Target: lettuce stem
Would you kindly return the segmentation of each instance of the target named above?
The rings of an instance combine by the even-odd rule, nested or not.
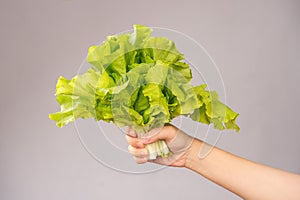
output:
[[[149,160],[153,160],[160,156],[164,158],[165,158],[171,155],[172,153],[169,149],[165,141],[163,140],[159,140],[155,142],[150,144],[147,144],[145,148],[148,150],[149,154]]]

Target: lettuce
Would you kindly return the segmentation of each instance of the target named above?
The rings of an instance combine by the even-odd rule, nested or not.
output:
[[[198,122],[206,124],[213,124],[215,128],[220,130],[229,129],[239,130],[236,120],[238,114],[220,101],[216,91],[208,91],[205,84],[193,87],[190,83],[192,76],[191,70],[188,64],[183,61],[184,55],[178,51],[173,41],[163,37],[151,37],[152,29],[139,25],[134,25],[134,32],[115,36],[108,36],[106,41],[98,46],[91,46],[88,51],[87,61],[94,67],[87,70],[84,74],[75,76],[70,80],[63,77],[59,77],[56,87],[56,99],[62,109],[60,111],[49,115],[49,118],[55,121],[57,126],[61,127],[79,118],[93,118],[97,121],[102,120],[107,122],[111,121],[118,126],[130,126],[138,132],[142,134],[154,128],[163,126],[177,116],[184,115]],[[166,156],[168,155],[165,151],[161,155]]]

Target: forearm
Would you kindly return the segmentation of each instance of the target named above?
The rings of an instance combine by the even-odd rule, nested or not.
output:
[[[186,167],[200,174],[208,179],[229,190],[243,198],[248,199],[263,199],[265,200],[270,199],[274,200],[279,199],[300,199],[300,176],[252,162],[219,149],[215,147],[205,159],[200,159],[198,156],[202,144],[204,143],[198,140],[194,140],[190,152],[186,161]]]

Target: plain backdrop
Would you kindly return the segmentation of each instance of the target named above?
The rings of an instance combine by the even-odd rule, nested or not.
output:
[[[228,104],[241,114],[238,120],[241,130],[239,134],[230,131],[223,135],[219,142],[218,147],[248,159],[295,173],[300,173],[299,117],[300,85],[299,73],[300,41],[300,4],[298,0],[250,1],[227,0],[219,1],[182,1],[174,0],[170,1],[154,0],[150,1],[136,0],[121,1],[81,0],[24,0],[0,0],[0,47],[1,65],[0,86],[1,90],[0,107],[0,200],[7,200],[61,200],[70,199],[74,200],[119,199],[198,199],[240,199],[237,196],[196,174],[185,169],[169,168],[150,174],[135,175],[118,172],[104,166],[91,157],[82,146],[72,123],[62,129],[56,127],[54,122],[48,119],[48,114],[58,110],[58,106],[53,95],[57,78],[61,75],[70,78],[76,74],[77,70],[87,53],[87,48],[104,40],[106,36],[130,29],[134,23],[173,29],[189,35],[206,48],[218,66],[224,82]]]

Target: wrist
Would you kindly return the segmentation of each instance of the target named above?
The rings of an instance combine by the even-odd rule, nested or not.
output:
[[[201,145],[204,143],[200,140],[195,138],[194,139],[189,149],[188,150],[186,159],[185,164],[185,166],[184,167],[188,169],[193,169],[193,165],[194,166],[196,161],[199,160],[198,157],[198,155],[200,151]]]

